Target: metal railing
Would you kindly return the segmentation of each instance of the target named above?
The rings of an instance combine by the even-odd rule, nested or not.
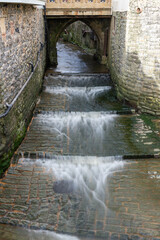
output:
[[[38,65],[40,57],[40,54],[43,49],[45,45],[45,44],[40,43],[40,49],[37,54],[37,60],[35,66],[34,66],[32,62],[27,63],[31,66],[31,73],[28,78],[26,82],[25,82],[23,86],[18,93],[14,98],[10,104],[8,103],[5,104],[7,109],[6,110],[3,114],[0,114],[0,119],[3,118],[8,115],[8,114],[14,105],[21,94],[29,82],[33,75]]]

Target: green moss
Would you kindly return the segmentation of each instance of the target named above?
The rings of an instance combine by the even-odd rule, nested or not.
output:
[[[155,118],[156,119],[158,118],[155,116],[153,116],[145,114],[141,114],[140,117],[144,122],[146,126],[148,126],[153,130],[151,131],[156,131],[157,130],[156,126],[154,122]]]
[[[0,154],[1,154],[0,159],[0,176],[4,175],[3,174],[9,166],[11,161],[12,156],[19,146],[24,138],[26,133],[27,127],[29,124],[33,115],[33,111],[36,103],[36,100],[42,88],[42,81],[45,69],[45,51],[47,50],[44,50],[43,55],[38,67],[34,73],[34,75],[22,93],[17,100],[17,101],[5,119],[1,119],[0,124],[0,135],[2,139],[0,139],[0,145],[1,149]]]
[[[98,96],[96,100],[98,101],[96,102],[102,103],[106,101],[115,102],[117,102],[115,90],[113,89],[112,89],[108,91],[106,95],[106,93],[102,94],[99,96]]]
[[[2,177],[4,173],[10,165],[10,162],[12,157],[14,153],[21,143],[24,138],[26,131],[26,127],[23,127],[21,131],[18,133],[14,142],[10,148],[10,150],[6,153],[4,154],[0,160],[0,177]]]

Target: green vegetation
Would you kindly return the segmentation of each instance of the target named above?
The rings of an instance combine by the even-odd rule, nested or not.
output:
[[[18,133],[14,142],[11,146],[9,151],[3,155],[1,159],[0,160],[0,177],[2,177],[5,172],[10,165],[11,159],[14,153],[21,143],[24,138],[26,131],[26,127],[23,127],[19,133]]]

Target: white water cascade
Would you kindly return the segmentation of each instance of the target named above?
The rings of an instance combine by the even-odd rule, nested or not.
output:
[[[29,230],[28,233],[29,240],[40,240],[38,239],[43,240],[79,240],[79,238],[72,236],[62,234],[58,234],[54,232],[39,230]]]
[[[82,156],[55,156],[51,159],[43,159],[36,160],[36,164],[44,167],[46,171],[53,174],[53,176],[56,180],[60,193],[74,193],[82,195],[84,197],[83,201],[86,201],[86,204],[95,204],[106,209],[106,201],[108,197],[107,187],[108,179],[116,172],[121,170],[125,163],[120,157],[110,157]],[[24,161],[27,163],[29,161],[31,164],[33,160],[29,159]]]
[[[58,94],[62,94],[70,98],[77,97],[81,98],[80,97],[84,99],[84,98],[89,101],[90,100],[92,100],[93,101],[98,95],[103,94],[109,91],[112,88],[109,86],[105,86],[107,87],[68,87],[53,87],[55,88],[47,87],[45,88],[45,92],[58,95]]]

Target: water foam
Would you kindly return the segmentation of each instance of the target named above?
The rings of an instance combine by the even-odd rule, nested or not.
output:
[[[69,146],[69,150],[74,155],[78,154],[83,155],[99,155],[104,152],[103,156],[108,152],[110,156],[110,152],[112,136],[112,132],[114,128],[115,119],[118,115],[111,114],[107,114],[103,112],[61,112],[56,113],[39,114],[36,121],[39,121],[39,125],[41,125],[41,129],[45,131],[50,135],[55,134],[56,139],[62,143],[64,149],[67,143],[68,148]]]
[[[102,142],[106,139],[106,135],[109,134],[109,130],[113,128],[114,120],[117,116],[118,115],[111,114],[107,114],[104,112],[65,112],[59,112],[57,113],[39,114],[37,119],[41,122],[42,128],[47,130],[51,132],[55,132],[57,134],[57,138],[63,139],[64,137],[70,139],[74,144],[75,142],[78,144],[84,145],[85,142],[90,144],[90,148],[101,146],[102,146]]]
[[[101,130],[105,130],[104,128],[111,123],[112,123],[117,116],[116,114],[108,114],[105,112],[57,112],[53,113],[49,112],[48,114],[47,112],[43,114],[39,114],[38,117],[39,121],[46,123],[49,125],[54,127],[55,125],[58,129],[62,129],[67,126],[70,125],[72,129],[77,129],[77,127],[83,125],[81,126],[92,127],[97,133],[101,128]]]
[[[55,86],[59,84],[59,83],[64,86],[67,84],[67,86],[87,87],[86,86],[90,87],[95,86],[93,87],[100,86],[112,85],[111,82],[110,78],[108,74],[71,74],[73,75],[63,74],[64,75],[58,74],[60,75],[50,75],[45,77],[46,82],[47,80],[47,85],[53,85]]]
[[[29,239],[32,240],[79,240],[79,238],[72,236],[62,234],[58,234],[54,232],[47,231],[41,230],[28,230],[29,234]]]
[[[78,96],[84,98],[88,100],[92,99],[91,100],[95,99],[96,96],[103,94],[107,92],[112,88],[109,86],[103,87],[103,86],[101,87],[68,87],[53,87],[55,88],[47,87],[45,88],[45,92],[52,94],[56,94],[57,95],[61,94],[65,95],[70,98]]]

